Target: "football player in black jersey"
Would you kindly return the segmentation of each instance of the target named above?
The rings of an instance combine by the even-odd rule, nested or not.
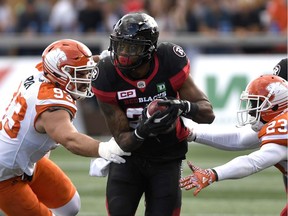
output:
[[[165,42],[157,44],[159,35],[158,25],[152,17],[144,13],[131,13],[123,16],[116,24],[110,37],[110,54],[99,61],[98,66],[99,74],[93,85],[93,90],[111,132],[120,147],[125,151],[132,152],[132,156],[126,158],[126,163],[119,165],[114,163],[110,164],[106,191],[107,199],[107,210],[109,215],[131,216],[135,214],[141,197],[145,193],[145,215],[154,216],[175,216],[180,215],[181,203],[181,191],[179,187],[179,181],[181,173],[181,163],[187,151],[187,138],[189,131],[184,125],[179,115],[182,115],[193,120],[198,123],[212,123],[215,117],[213,111],[212,106],[207,97],[196,85],[190,75],[190,63],[183,49],[178,45]],[[148,119],[143,110],[149,102],[156,98],[166,98],[164,102],[169,108],[163,113],[157,113]],[[176,122],[175,127],[167,132],[173,122]],[[153,122],[157,117],[158,123]]]

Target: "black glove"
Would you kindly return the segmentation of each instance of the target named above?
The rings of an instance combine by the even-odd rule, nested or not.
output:
[[[159,100],[158,105],[168,106],[169,108],[177,110],[178,116],[181,115],[190,119],[193,119],[197,114],[199,110],[199,108],[197,104],[196,103],[192,103],[186,100],[170,99],[165,99],[167,100],[160,101]]]
[[[140,140],[144,140],[146,138],[150,135],[156,135],[169,129],[171,126],[176,120],[178,116],[177,114],[177,110],[174,109],[169,107],[167,110],[163,111],[159,111],[155,112],[152,116],[148,118],[146,114],[147,112],[147,107],[145,107],[142,112],[142,118],[138,126],[134,132],[135,136]]]

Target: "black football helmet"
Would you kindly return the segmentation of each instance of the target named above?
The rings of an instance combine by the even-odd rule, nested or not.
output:
[[[157,47],[157,43],[159,35],[159,29],[157,24],[155,20],[150,16],[144,13],[136,12],[138,13],[130,13],[125,15],[116,23],[110,36],[110,46],[109,48],[112,64],[118,68],[124,73],[129,73],[141,65],[150,61],[153,53]]]
[[[273,69],[273,73],[274,75],[278,75],[279,76],[287,81],[287,77],[288,73],[287,68],[288,61],[287,63],[288,59],[286,58],[282,59]]]

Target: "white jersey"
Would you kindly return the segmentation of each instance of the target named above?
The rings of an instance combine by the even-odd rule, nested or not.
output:
[[[254,149],[260,149],[248,155],[237,157],[225,164],[214,168],[218,175],[218,181],[229,179],[237,179],[246,177],[274,165],[283,173],[285,183],[286,182],[288,181],[287,147],[288,143],[288,128],[287,109],[281,114],[274,118],[268,123],[264,125],[258,133],[252,130],[250,125],[246,125],[245,127],[237,128],[232,128],[228,130],[224,130],[213,125],[201,124],[193,125],[189,122],[188,127],[191,128],[195,136],[195,142],[196,142],[220,149],[232,151]],[[284,186],[287,187],[287,182]]]
[[[19,176],[25,173],[30,176],[33,174],[35,162],[42,158],[48,152],[58,145],[45,133],[40,133],[35,130],[35,123],[40,114],[49,109],[54,108],[60,108],[65,109],[70,113],[72,118],[74,118],[77,110],[75,101],[67,92],[55,87],[55,85],[49,82],[43,77],[43,73],[37,72],[20,83],[18,90],[14,93],[11,101],[0,121],[0,182],[15,176]]]
[[[248,155],[238,157],[223,165],[214,168],[218,175],[218,180],[242,178],[265,169],[271,166],[277,167],[283,174],[287,180],[287,161],[288,157],[287,153],[288,139],[288,120],[287,109],[283,113],[277,116],[264,125],[258,133],[258,137],[261,141],[260,149]]]

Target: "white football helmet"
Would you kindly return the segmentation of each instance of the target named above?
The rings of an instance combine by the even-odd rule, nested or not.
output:
[[[242,93],[240,97],[240,107],[237,113],[238,126],[243,126],[248,124],[255,125],[268,122],[287,108],[288,96],[288,82],[280,77],[275,75],[262,75],[249,83],[246,88]]]
[[[93,96],[91,89],[91,85],[92,77],[96,77],[95,63],[92,58],[92,54],[88,47],[82,43],[78,41],[69,39],[64,39],[55,42],[49,45],[44,51],[42,55],[43,70],[46,77],[58,87],[68,92],[72,95],[74,99],[78,99],[89,98]]]

